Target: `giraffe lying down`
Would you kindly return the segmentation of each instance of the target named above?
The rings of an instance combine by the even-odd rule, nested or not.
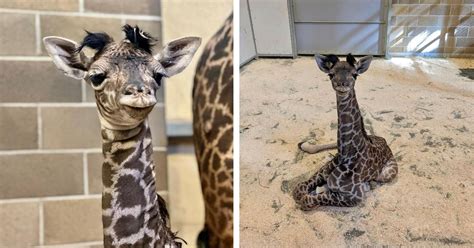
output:
[[[324,150],[337,148],[338,152],[334,158],[328,162],[308,180],[298,183],[293,192],[293,197],[302,210],[311,210],[321,206],[354,206],[364,199],[364,195],[370,188],[369,183],[373,181],[383,183],[389,182],[396,177],[398,170],[397,164],[389,147],[384,138],[367,134],[364,128],[363,119],[360,112],[355,93],[354,87],[357,76],[368,70],[373,56],[366,56],[357,61],[350,53],[345,61],[341,61],[334,55],[323,56],[316,54],[315,58],[318,66],[321,70],[329,75],[333,87],[336,92],[337,102],[338,123],[337,144],[322,145],[313,145],[305,142],[298,144],[300,149],[309,153],[314,153]]]

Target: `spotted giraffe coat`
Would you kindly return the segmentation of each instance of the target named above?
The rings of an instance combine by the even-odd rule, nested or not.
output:
[[[207,238],[204,242],[210,247],[232,247],[233,239],[233,131],[233,40],[232,14],[230,15],[221,28],[211,39],[207,44],[198,65],[194,81],[193,96],[193,124],[195,151],[199,167],[201,183],[205,204],[205,231]]]

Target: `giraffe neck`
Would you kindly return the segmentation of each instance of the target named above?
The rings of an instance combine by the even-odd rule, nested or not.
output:
[[[153,148],[151,140],[151,133],[146,120],[136,127],[128,130],[113,130],[102,128],[103,149],[104,161],[102,169],[103,189],[102,203],[103,213],[104,247],[114,247],[122,245],[138,245],[145,247],[159,247],[173,243],[173,235],[167,225],[167,217],[166,206],[156,193],[154,174],[154,166],[152,160]]]
[[[364,126],[363,121],[357,101],[354,89],[352,89],[347,95],[337,95],[338,130],[337,139],[338,151],[342,164],[351,164],[357,156],[358,152],[364,149],[365,146],[368,139]]]

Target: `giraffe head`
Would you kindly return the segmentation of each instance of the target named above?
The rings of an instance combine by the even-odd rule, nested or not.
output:
[[[347,54],[346,61],[339,61],[338,57],[334,55],[329,55],[325,56],[317,54],[316,53],[315,58],[316,62],[320,70],[328,74],[332,83],[333,88],[338,95],[344,95],[354,89],[355,83],[357,76],[365,72],[369,67],[373,56],[366,56],[357,61],[351,54]]]
[[[94,90],[101,123],[104,127],[111,129],[127,129],[132,128],[143,122],[157,102],[156,92],[161,85],[162,77],[170,77],[179,73],[187,67],[200,44],[202,39],[195,37],[187,37],[171,41],[160,52],[153,54],[151,49],[156,40],[151,36],[138,28],[126,25],[122,28],[126,35],[123,40],[116,42],[106,33],[94,33],[88,32],[80,44],[68,39],[54,36],[46,37],[43,40],[46,49],[56,66],[67,76],[80,80],[84,79]],[[95,55],[88,57],[82,50],[86,47],[93,49]]]

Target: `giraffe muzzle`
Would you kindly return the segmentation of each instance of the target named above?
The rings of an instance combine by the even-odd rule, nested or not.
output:
[[[154,94],[153,90],[146,86],[140,85],[141,86],[132,85],[128,85],[124,90],[120,98],[119,103],[126,106],[134,108],[147,108],[152,106],[156,104],[157,100]]]

